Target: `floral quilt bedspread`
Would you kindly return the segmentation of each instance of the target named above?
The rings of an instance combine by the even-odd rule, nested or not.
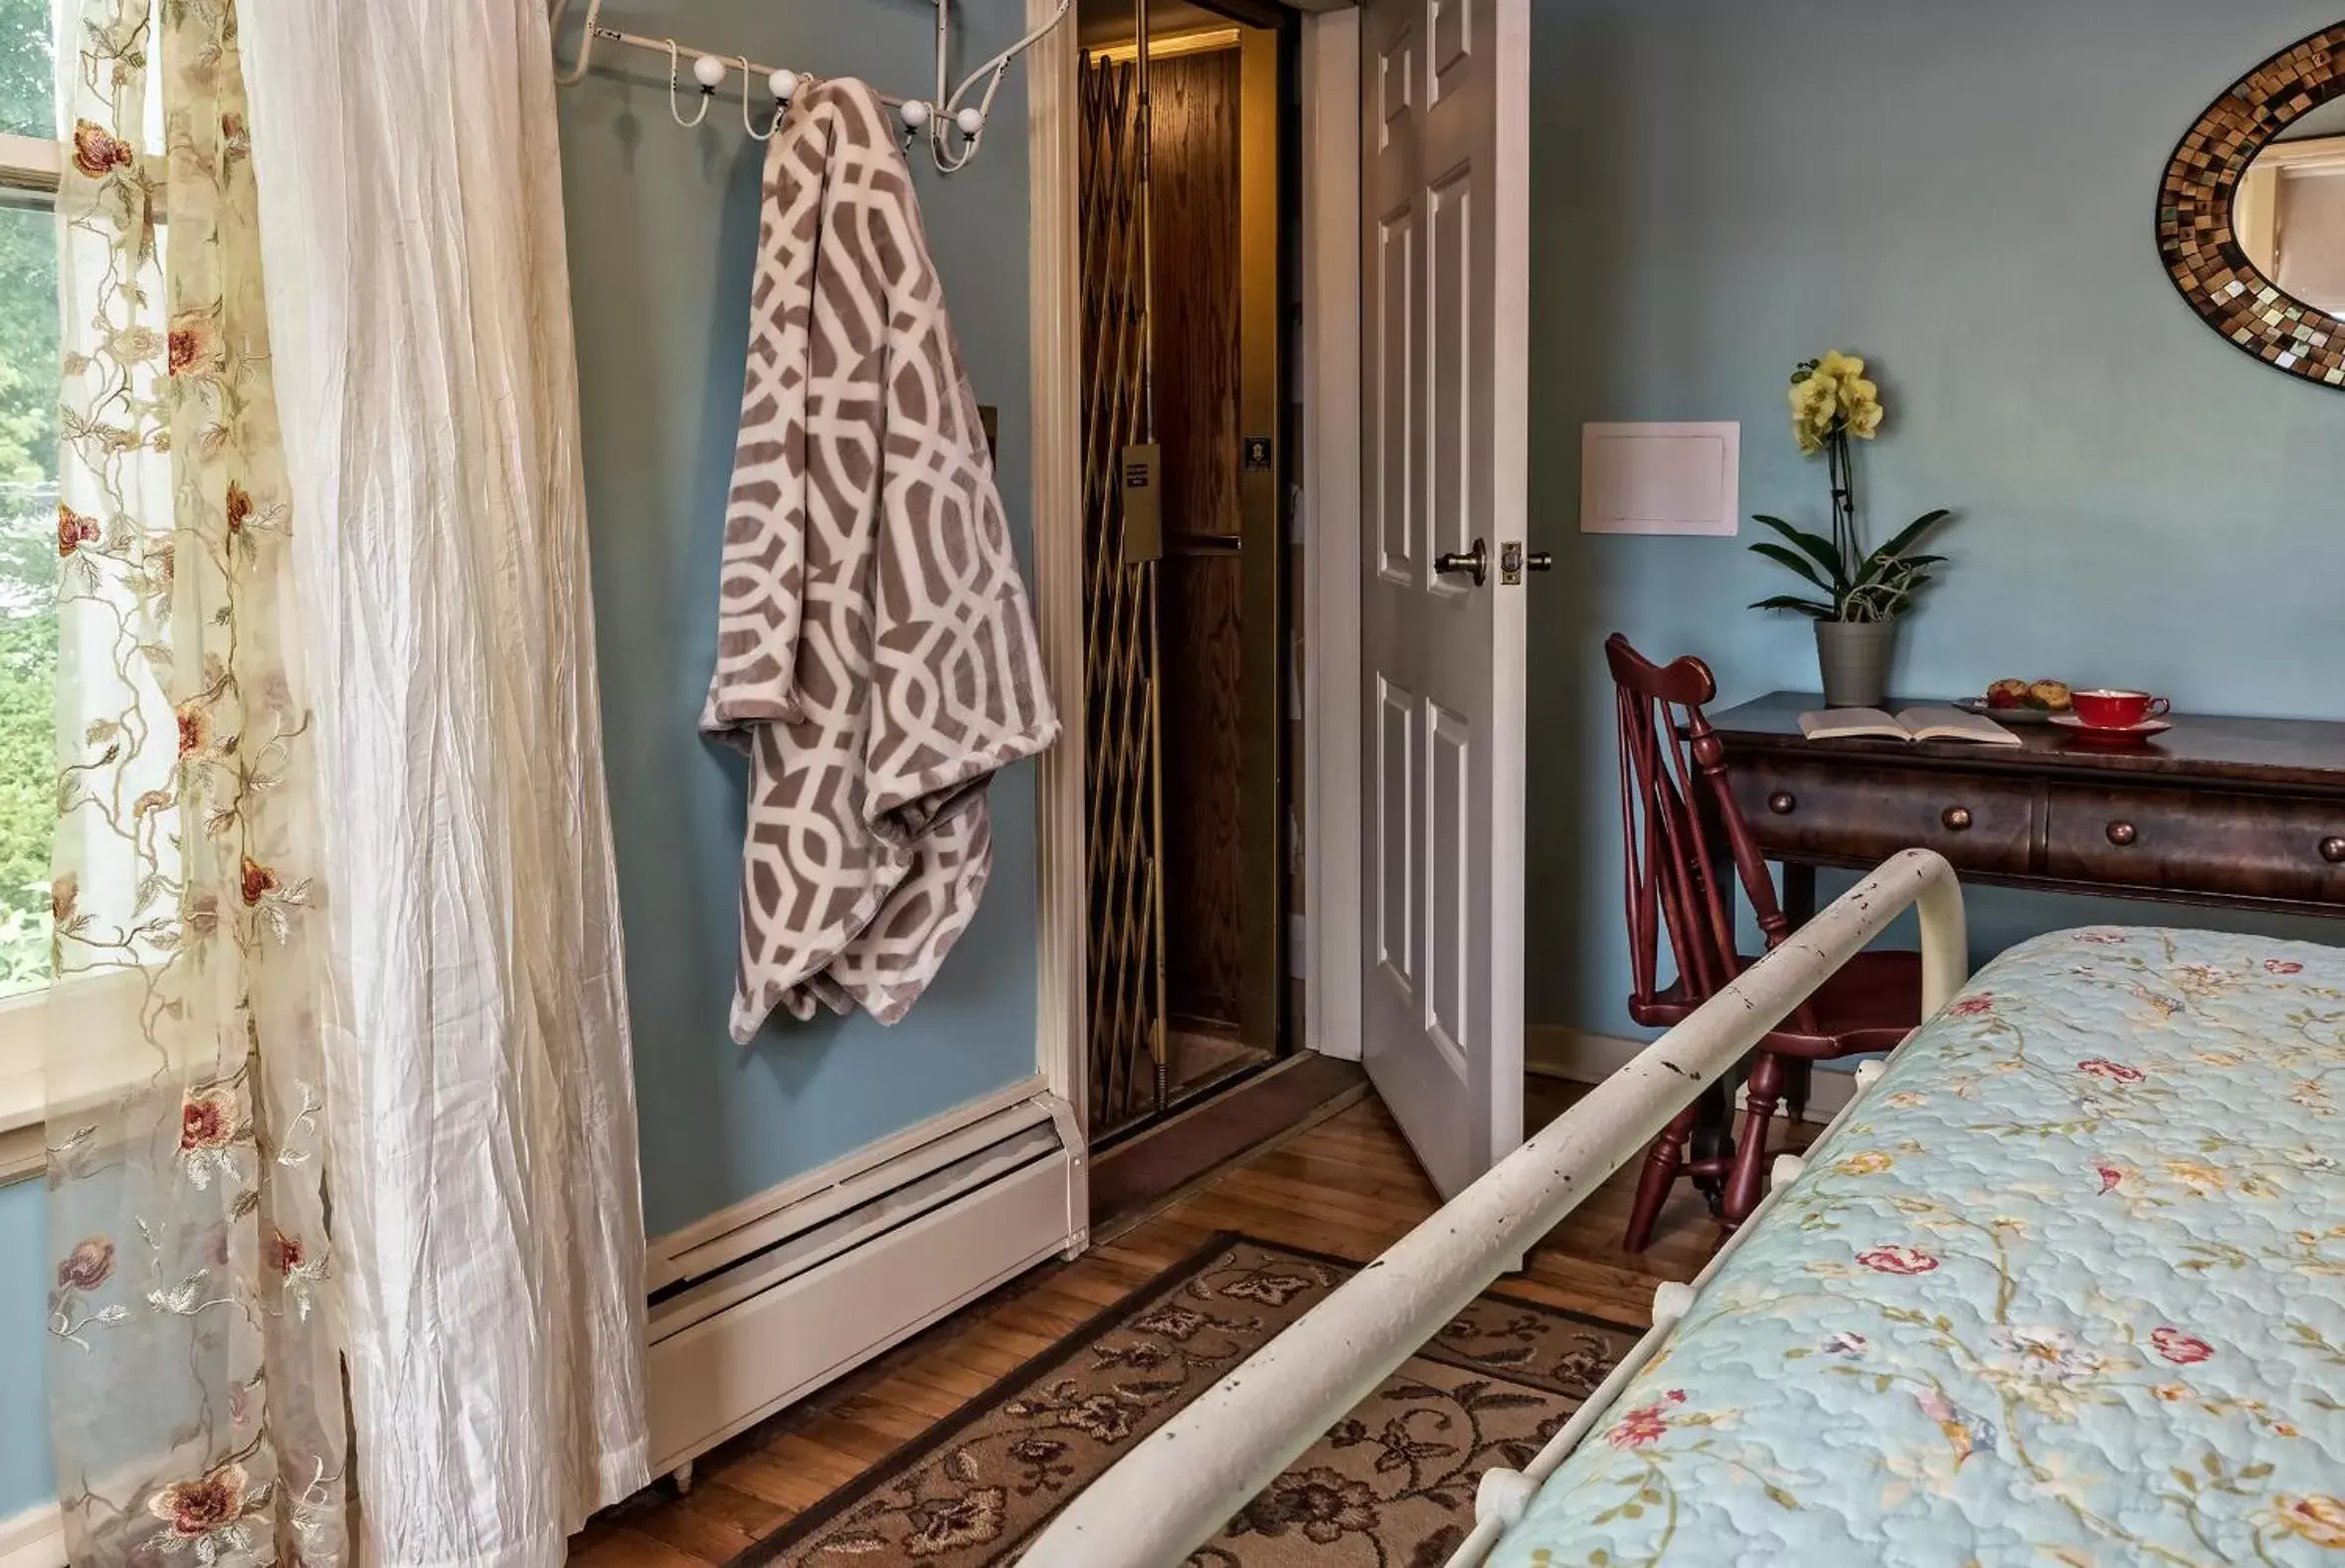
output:
[[[1492,1561],[1510,1568],[1650,1564],[1948,1565],[2345,1564],[2345,951],[2206,933],[2096,928],[2040,938],[2001,956],[1904,1050],[1764,1223],[1704,1291],[1679,1334],[1546,1486]]]

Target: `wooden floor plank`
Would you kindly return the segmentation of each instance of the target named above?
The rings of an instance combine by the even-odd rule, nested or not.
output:
[[[1437,1208],[1437,1196],[1385,1108],[1371,1097],[1282,1144],[1269,1147],[1188,1196],[1101,1241],[1084,1258],[1040,1271],[923,1334],[884,1360],[703,1459],[693,1492],[678,1498],[662,1487],[605,1514],[572,1542],[572,1562],[580,1568],[713,1568],[849,1482],[1136,1289],[1200,1248],[1218,1231],[1240,1230],[1266,1241],[1365,1261]],[[1652,1247],[1639,1256],[1619,1252],[1638,1169],[1634,1161],[1607,1182],[1531,1253],[1526,1271],[1499,1282],[1499,1292],[1624,1322],[1647,1322],[1653,1290],[1662,1281],[1691,1279],[1706,1263],[1719,1235],[1703,1199],[1683,1183],[1663,1212]],[[1527,1120],[1541,1127],[1585,1092],[1576,1086],[1534,1078],[1527,1090]],[[1791,1133],[1786,1146],[1803,1147],[1812,1128]]]
[[[860,1475],[864,1467],[852,1462],[832,1461],[827,1468],[820,1462],[803,1462],[793,1456],[759,1452],[730,1459],[718,1473],[725,1483],[782,1507],[790,1516],[803,1511]]]
[[[570,1561],[577,1568],[697,1568],[711,1561],[718,1561],[683,1551],[655,1537],[628,1527],[617,1527],[602,1533],[588,1545],[573,1550]]]
[[[689,1495],[669,1504],[642,1509],[628,1521],[629,1528],[701,1562],[724,1562],[785,1524],[795,1512],[722,1481],[712,1481],[696,1486]]]

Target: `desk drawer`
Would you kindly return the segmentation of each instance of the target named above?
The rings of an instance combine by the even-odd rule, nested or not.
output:
[[[1922,768],[1886,767],[1859,760],[1819,762],[1759,757],[1735,759],[1730,772],[1738,807],[1764,852],[1873,862],[1911,847],[1928,847],[1945,855],[1958,869],[2016,875],[2029,871],[2036,788],[2024,780],[1969,777]]]
[[[2345,801],[2146,788],[2055,785],[2052,790],[2046,873],[2053,877],[2184,892],[2345,904]]]

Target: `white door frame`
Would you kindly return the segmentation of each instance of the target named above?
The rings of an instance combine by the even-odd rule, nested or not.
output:
[[[1302,29],[1302,277],[1304,316],[1299,370],[1306,417],[1299,464],[1303,487],[1304,595],[1300,682],[1304,695],[1304,843],[1308,936],[1304,1022],[1306,1049],[1353,1061],[1361,1057],[1361,802],[1364,775],[1361,746],[1361,514],[1359,12],[1349,7],[1305,16]]]
[[[1038,880],[1037,1062],[1052,1092],[1067,1101],[1088,1137],[1086,827],[1085,823],[1086,688],[1083,635],[1081,324],[1079,236],[1079,50],[1071,17],[1040,39],[1027,55],[1030,257],[1031,548],[1034,603],[1043,667],[1061,719],[1061,737],[1038,762]],[[1025,0],[1028,25],[1038,25],[1058,9],[1059,0]]]
[[[1296,468],[1303,486],[1304,588],[1301,663],[1307,943],[1304,949],[1304,1048],[1348,1060],[1360,1056],[1359,451],[1358,15],[1347,5],[1301,17],[1303,274],[1306,308],[1298,366],[1307,419]],[[1052,1091],[1068,1099],[1087,1126],[1086,887],[1079,244],[1079,52],[1073,26],[1055,28],[1028,56],[1031,258],[1032,567],[1043,662],[1064,726],[1060,740],[1041,760],[1039,785],[1038,1060]],[[1058,0],[1025,0],[1029,24],[1047,20]]]

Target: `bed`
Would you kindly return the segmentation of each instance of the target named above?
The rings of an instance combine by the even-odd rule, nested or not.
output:
[[[2094,928],[2037,939],[2003,955],[1913,1039],[1781,1195],[1764,1226],[1709,1282],[1664,1348],[1544,1486],[1490,1561],[1496,1564],[2056,1563],[2314,1563],[2345,1549],[2345,1181],[2335,1096],[2345,1097],[2345,952],[2206,933]]]
[[[1868,1064],[1859,1095],[1805,1159],[1778,1160],[1773,1191],[1695,1287],[1663,1287],[1651,1333],[1525,1471],[1488,1474],[1455,1568],[1578,1568],[1582,1565],[2313,1563],[2345,1550],[2345,1152],[2332,1096],[2345,1098],[2345,952],[2213,934],[2098,928],[2027,942],[1963,985],[1960,896],[1942,859],[1916,850],[1891,862],[1151,1438],[1072,1504],[1026,1558],[1028,1567],[1175,1564],[1321,1430],[1647,1139],[1685,1102],[1907,904],[1921,905],[1927,1022],[1886,1065]]]

